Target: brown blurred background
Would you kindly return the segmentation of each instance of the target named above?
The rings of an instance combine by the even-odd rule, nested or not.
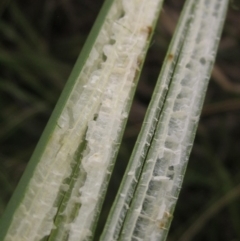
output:
[[[20,0],[16,1],[2,0],[0,4],[0,104],[0,147],[0,216],[3,211],[22,174],[53,109],[104,0]],[[240,1],[231,1],[217,57],[202,113],[194,147],[190,159],[189,164],[169,235],[168,241],[187,241],[191,240],[200,241],[220,241],[240,241],[240,89]],[[102,225],[117,189],[138,133],[155,84],[158,73],[175,27],[184,1],[180,0],[166,0],[152,42],[143,72],[139,84],[117,163],[100,221]]]

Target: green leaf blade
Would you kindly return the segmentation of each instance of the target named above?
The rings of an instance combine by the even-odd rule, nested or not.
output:
[[[114,0],[105,1],[103,11],[106,15],[94,30],[99,34],[90,39],[83,51],[84,58],[79,60],[70,77],[70,84],[67,85],[58,105],[41,141],[30,163],[27,171],[20,184],[21,193],[15,205],[10,204],[6,214],[11,212],[9,222],[6,226],[7,233],[1,232],[3,240],[71,240],[88,240],[92,238],[108,182],[113,166],[126,121],[140,71],[146,52],[151,34],[151,27],[156,17],[152,12],[156,12],[157,1],[150,5],[148,1],[130,3],[126,1]],[[143,11],[146,17],[142,19]]]
[[[167,235],[176,203],[182,183],[185,170],[195,134],[196,129],[211,70],[215,56],[224,18],[226,13],[228,1],[193,1],[189,0],[186,4],[183,14],[189,16],[190,21],[180,53],[173,52],[170,46],[169,54],[166,58],[165,62],[170,61],[177,54],[176,68],[175,67],[164,104],[153,139],[151,147],[145,159],[144,167],[132,202],[129,208],[124,224],[120,238],[120,240],[165,240]],[[185,25],[185,22],[179,23]]]

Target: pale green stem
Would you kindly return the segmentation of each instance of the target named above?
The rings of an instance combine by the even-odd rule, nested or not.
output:
[[[192,5],[187,5],[181,18],[181,23],[177,28],[173,41],[171,42],[169,50],[160,75],[151,100],[139,135],[137,140],[121,185],[114,203],[112,207],[100,241],[110,241],[117,240],[118,238],[128,209],[132,198],[147,154],[154,135],[155,130],[164,102],[176,63],[178,54],[180,52],[189,23]]]
[[[170,84],[170,88],[167,94],[150,149],[147,155],[143,170],[136,190],[125,220],[121,235],[119,240],[143,240],[160,241],[165,240],[167,235],[176,203],[182,183],[184,174],[192,145],[206,90],[216,52],[227,8],[228,0],[215,0],[211,1],[205,0],[190,0],[186,2],[185,9],[182,14],[190,16],[190,21],[180,53],[175,52],[170,49],[171,57],[177,54],[177,60]],[[182,16],[182,22],[178,23],[185,25],[184,19]],[[170,56],[167,56],[165,61],[169,61]],[[191,9],[190,14],[187,9]]]

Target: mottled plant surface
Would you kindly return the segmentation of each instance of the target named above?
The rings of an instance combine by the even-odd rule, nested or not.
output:
[[[21,175],[61,91],[83,43],[101,6],[102,1],[33,1],[25,1],[21,0],[16,3],[0,5],[1,21],[0,25],[1,41],[0,70],[1,122],[0,131],[1,151],[0,174],[1,212],[2,212]],[[236,240],[240,238],[239,228],[240,224],[239,196],[240,190],[238,184],[240,180],[239,170],[240,142],[239,136],[240,108],[239,71],[240,57],[239,6],[236,0],[230,7],[217,58],[209,88],[188,169],[168,240],[192,240]],[[109,206],[117,189],[128,158],[137,135],[154,86],[154,81],[158,74],[158,66],[162,62],[182,6],[182,1],[166,1],[159,25],[152,42],[146,66],[138,89],[119,158],[111,184],[111,189],[108,194],[101,217],[103,223]],[[97,230],[101,230],[100,224]]]
[[[150,41],[162,4],[162,0],[136,0],[129,2],[125,0],[107,0],[104,4],[84,46],[47,126],[35,150],[20,182],[2,218],[0,238],[7,241],[19,239],[24,240],[67,240],[71,241],[78,240],[90,240],[94,233],[98,218],[118,151],[131,103],[138,81],[139,74],[147,52]]]

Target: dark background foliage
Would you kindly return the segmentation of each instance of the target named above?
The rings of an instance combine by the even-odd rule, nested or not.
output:
[[[1,0],[0,5],[0,105],[1,110],[0,115],[0,214],[2,213],[23,172],[53,109],[102,4],[104,0],[21,0],[17,1]],[[231,1],[226,22],[211,80],[209,86],[194,146],[180,197],[176,209],[168,240],[197,240],[223,240],[235,241],[240,240],[240,159],[240,60],[240,5],[238,1]],[[125,167],[138,133],[163,59],[183,5],[183,1],[166,0],[151,46],[139,84],[114,173],[111,182],[110,187],[101,217],[100,223],[103,224],[110,204],[113,200]]]

